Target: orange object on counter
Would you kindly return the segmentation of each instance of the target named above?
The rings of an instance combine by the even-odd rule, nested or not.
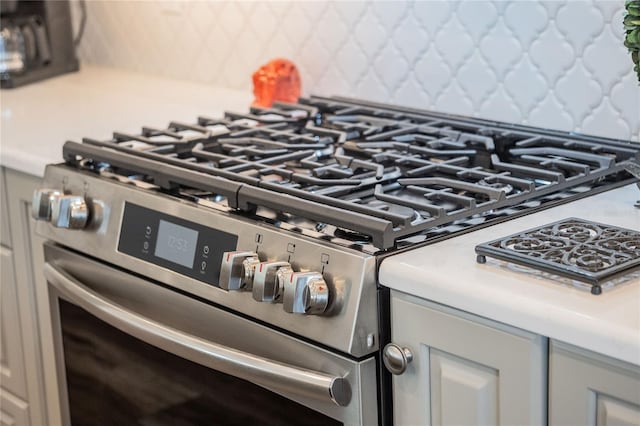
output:
[[[301,92],[301,82],[298,70],[294,63],[286,59],[278,58],[270,61],[261,67],[252,74],[255,100],[251,105],[262,107],[271,107],[274,101],[296,102],[300,96]]]

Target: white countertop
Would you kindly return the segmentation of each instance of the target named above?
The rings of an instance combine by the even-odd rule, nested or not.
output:
[[[475,246],[479,244],[570,217],[575,217],[640,231],[640,210],[632,205],[640,198],[638,187],[634,184],[628,186],[513,220],[385,259],[382,263],[379,278],[384,286],[562,341],[635,364],[640,366],[640,273],[633,273],[622,283],[609,288],[604,285],[602,295],[592,295],[588,289],[578,288],[565,279],[553,279],[551,275],[510,267],[507,263],[487,257],[487,261],[484,265],[476,262]]]
[[[224,110],[246,112],[253,98],[252,93],[213,87],[201,84],[150,76],[143,74],[83,64],[79,72],[64,75],[14,89],[0,90],[1,121],[0,134],[0,164],[35,176],[43,176],[45,164],[62,162],[62,145],[68,140],[80,142],[82,138],[108,139],[114,131],[139,133],[142,126],[166,127],[170,121],[195,122],[198,116],[221,117]]]

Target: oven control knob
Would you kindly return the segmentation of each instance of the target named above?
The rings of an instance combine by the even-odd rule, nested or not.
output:
[[[320,315],[324,313],[328,307],[330,294],[329,289],[321,274],[317,272],[297,272],[289,275],[289,279],[285,283],[283,304],[285,312],[314,315]]]
[[[329,290],[327,285],[323,278],[320,275],[320,278],[310,280],[307,285],[303,290],[303,301],[305,312],[306,314],[315,315],[322,315],[326,310],[329,303]]]
[[[232,290],[236,291],[246,289],[251,289],[256,266],[260,263],[258,256],[255,252],[245,251],[235,251],[233,252],[224,252],[222,261],[219,284],[221,288],[228,290]]]
[[[38,189],[34,191],[32,202],[32,217],[36,220],[44,220],[48,221],[51,220],[51,214],[53,200],[63,195],[61,191],[50,189]]]
[[[253,283],[255,271],[260,263],[259,257],[257,255],[246,258],[242,261],[242,274],[241,287],[246,290],[251,290]]]
[[[281,301],[282,294],[285,280],[289,279],[289,275],[293,273],[291,266],[287,261],[272,261],[270,262],[263,262],[259,264],[255,271],[253,282],[253,298],[258,301],[275,303]]]
[[[53,197],[51,208],[51,222],[55,227],[71,229],[83,229],[87,224],[89,217],[89,209],[84,197],[80,196],[66,195],[66,196]]]

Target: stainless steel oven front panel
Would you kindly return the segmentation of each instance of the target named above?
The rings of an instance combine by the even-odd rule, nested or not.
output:
[[[48,242],[45,246],[45,274],[49,288],[56,354],[63,416],[69,421],[67,401],[64,355],[62,348],[59,311],[59,299],[67,300],[112,326],[142,341],[199,364],[251,382],[346,424],[377,424],[376,364],[373,357],[363,360],[353,360],[315,346],[146,280],[57,246]]]
[[[82,195],[93,205],[94,215],[100,217],[99,225],[80,230],[60,229],[47,222],[38,221],[37,232],[44,237],[107,262],[185,291],[354,356],[364,356],[375,352],[378,347],[375,257],[353,250],[336,247],[318,240],[258,223],[239,216],[205,207],[152,191],[138,189],[134,186],[99,177],[61,165],[46,167],[44,187],[61,190],[67,194]],[[228,291],[118,251],[118,245],[124,207],[126,202],[238,236],[237,250],[257,251],[263,260],[288,260],[297,271],[320,271],[333,291],[335,301],[331,314],[322,316],[293,314],[285,312],[281,303],[261,303],[254,300],[250,291]]]

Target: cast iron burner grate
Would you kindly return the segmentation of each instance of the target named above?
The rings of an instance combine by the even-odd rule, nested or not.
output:
[[[301,98],[298,104],[277,103],[271,108],[252,107],[248,113],[226,112],[222,118],[199,117],[195,123],[170,122],[166,128],[144,127],[137,133],[114,132],[109,140],[83,139],[83,143],[67,142],[62,152],[68,165],[123,182],[132,181],[154,185],[156,190],[197,202],[213,203],[229,212],[315,234],[339,244],[375,253],[429,241],[429,235],[452,227],[468,229],[545,208],[635,181],[626,168],[640,161],[640,148],[631,142],[603,138],[337,98]]]
[[[591,293],[596,295],[602,292],[601,283],[619,275],[629,272],[640,265],[640,232],[575,218],[570,218],[478,245],[475,249],[478,263],[485,263],[488,256],[540,270],[591,284]]]

